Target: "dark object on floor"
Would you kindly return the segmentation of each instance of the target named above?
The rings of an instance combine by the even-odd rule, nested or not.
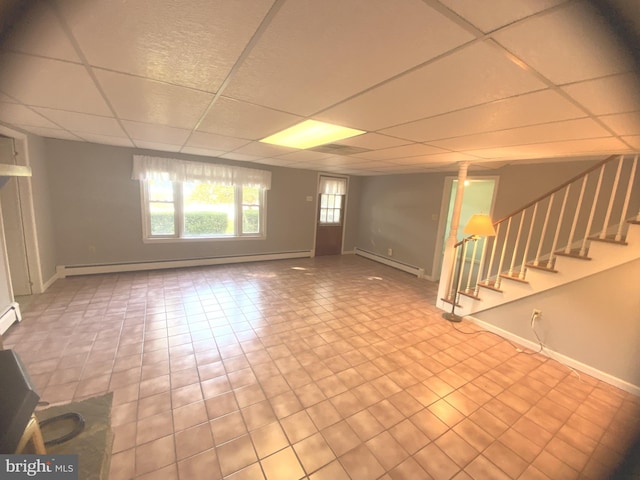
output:
[[[41,425],[46,423],[47,419],[71,413],[76,413],[83,417],[85,422],[84,429],[79,434],[65,442],[55,445],[47,445],[47,454],[77,454],[79,458],[79,478],[89,480],[108,479],[113,439],[113,434],[111,428],[111,416],[112,392],[104,395],[72,403],[50,407],[42,410],[36,411],[36,415]],[[60,422],[54,422],[43,428],[45,443],[49,439],[68,433],[73,423],[72,419]]]
[[[85,420],[78,412],[68,412],[39,422],[41,430],[47,438],[44,442],[45,446],[57,445],[61,444],[74,438],[82,432],[85,426]],[[62,421],[70,425],[67,432],[53,438],[49,438],[47,434],[49,428],[53,429],[58,428]]]
[[[16,353],[12,350],[0,350],[0,396],[0,454],[14,454],[25,429],[38,402],[39,398],[23,364]]]

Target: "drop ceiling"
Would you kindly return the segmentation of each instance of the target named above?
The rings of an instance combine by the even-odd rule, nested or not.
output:
[[[640,92],[633,62],[617,34],[589,2],[554,0],[235,0],[84,0],[52,0],[37,2],[14,2],[21,14],[6,22],[0,53],[0,124],[40,136],[228,159],[239,161],[356,175],[411,173],[455,169],[458,162],[469,161],[473,169],[488,169],[509,163],[591,158],[640,151]],[[338,142],[342,147],[300,150],[259,143],[260,139],[309,118],[367,131],[362,135]]]

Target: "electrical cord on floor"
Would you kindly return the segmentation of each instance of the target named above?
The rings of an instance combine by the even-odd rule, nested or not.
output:
[[[535,355],[541,353],[546,347],[540,338],[535,328],[535,321],[541,314],[533,311],[531,319],[531,328],[539,344],[539,350],[528,352],[523,350],[512,342],[505,338],[493,332],[487,330],[483,330],[470,332],[465,332],[457,327],[454,322],[450,322],[451,326],[460,333],[468,335],[481,334],[491,334],[510,344],[516,351],[516,352],[528,355]],[[580,382],[583,382],[579,372],[571,367],[558,360],[554,359],[566,367],[575,374]],[[549,358],[553,358],[552,354],[548,354]]]
[[[450,322],[451,326],[460,333],[468,335],[481,334],[490,334],[495,336],[508,343],[513,347],[516,352],[521,353],[528,355],[533,355],[541,353],[544,348],[544,344],[543,344],[534,328],[533,328],[535,320],[539,314],[535,313],[532,315],[532,319],[531,323],[534,334],[538,341],[540,348],[536,351],[528,352],[523,350],[518,346],[509,340],[503,337],[496,333],[487,330],[483,330],[470,332],[466,332],[460,329],[456,326],[454,322]]]

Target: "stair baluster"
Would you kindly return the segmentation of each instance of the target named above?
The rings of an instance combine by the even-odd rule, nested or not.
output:
[[[622,237],[622,232],[627,213],[632,190],[633,183],[635,176],[636,168],[638,159],[638,155],[635,155],[633,161],[630,175],[624,202],[621,214],[617,233],[615,239],[617,241],[621,241]],[[639,212],[637,220],[640,220],[640,214]]]
[[[600,192],[602,181],[603,176],[606,165],[603,165],[600,171],[597,184],[587,225],[582,244],[580,249],[579,256],[586,256],[587,246],[595,213],[596,208]]]
[[[526,274],[526,263],[531,241],[534,226],[537,213],[538,206],[538,202],[536,202],[533,210],[532,217],[529,228],[529,231],[523,254],[520,272],[517,278],[524,279]]]
[[[552,269],[554,264],[555,258],[555,254],[559,238],[560,231],[562,224],[567,201],[570,189],[571,184],[569,184],[566,189],[561,208],[554,237],[553,242],[547,263],[547,268]]]
[[[584,194],[589,175],[588,174],[583,177],[582,185],[576,207],[573,221],[572,226],[568,240],[564,253],[569,254],[571,253],[572,245],[581,209],[582,203],[584,198]]]
[[[552,193],[550,197],[541,234],[539,240],[538,247],[534,263],[535,267],[539,265],[540,258],[542,251],[542,247],[544,243],[544,237],[545,239],[549,219],[551,211],[555,196],[555,193]]]
[[[614,202],[618,189],[618,185],[623,162],[624,156],[621,155],[619,159],[615,177],[611,192],[610,198],[605,217],[603,224],[602,230],[599,236],[600,239],[604,239],[607,237],[607,233],[612,210]]]
[[[510,232],[511,222],[513,217],[509,217],[507,224],[507,227],[505,237],[503,244],[501,255],[499,263],[498,270],[494,284],[495,288],[499,289],[501,284],[500,272],[502,272],[506,251],[507,246]]]

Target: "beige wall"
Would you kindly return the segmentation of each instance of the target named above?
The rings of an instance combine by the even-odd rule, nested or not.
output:
[[[134,153],[158,155],[184,159],[199,159],[195,156],[137,150],[126,148],[60,140],[45,139],[51,187],[58,265],[88,265],[202,258],[307,251],[312,249],[315,217],[314,202],[305,201],[307,196],[316,196],[317,172],[227,161],[220,162],[264,169],[272,170],[272,188],[267,195],[267,238],[263,240],[230,240],[177,243],[145,244],[142,240],[142,223],[139,181],[131,180],[132,157]]]

